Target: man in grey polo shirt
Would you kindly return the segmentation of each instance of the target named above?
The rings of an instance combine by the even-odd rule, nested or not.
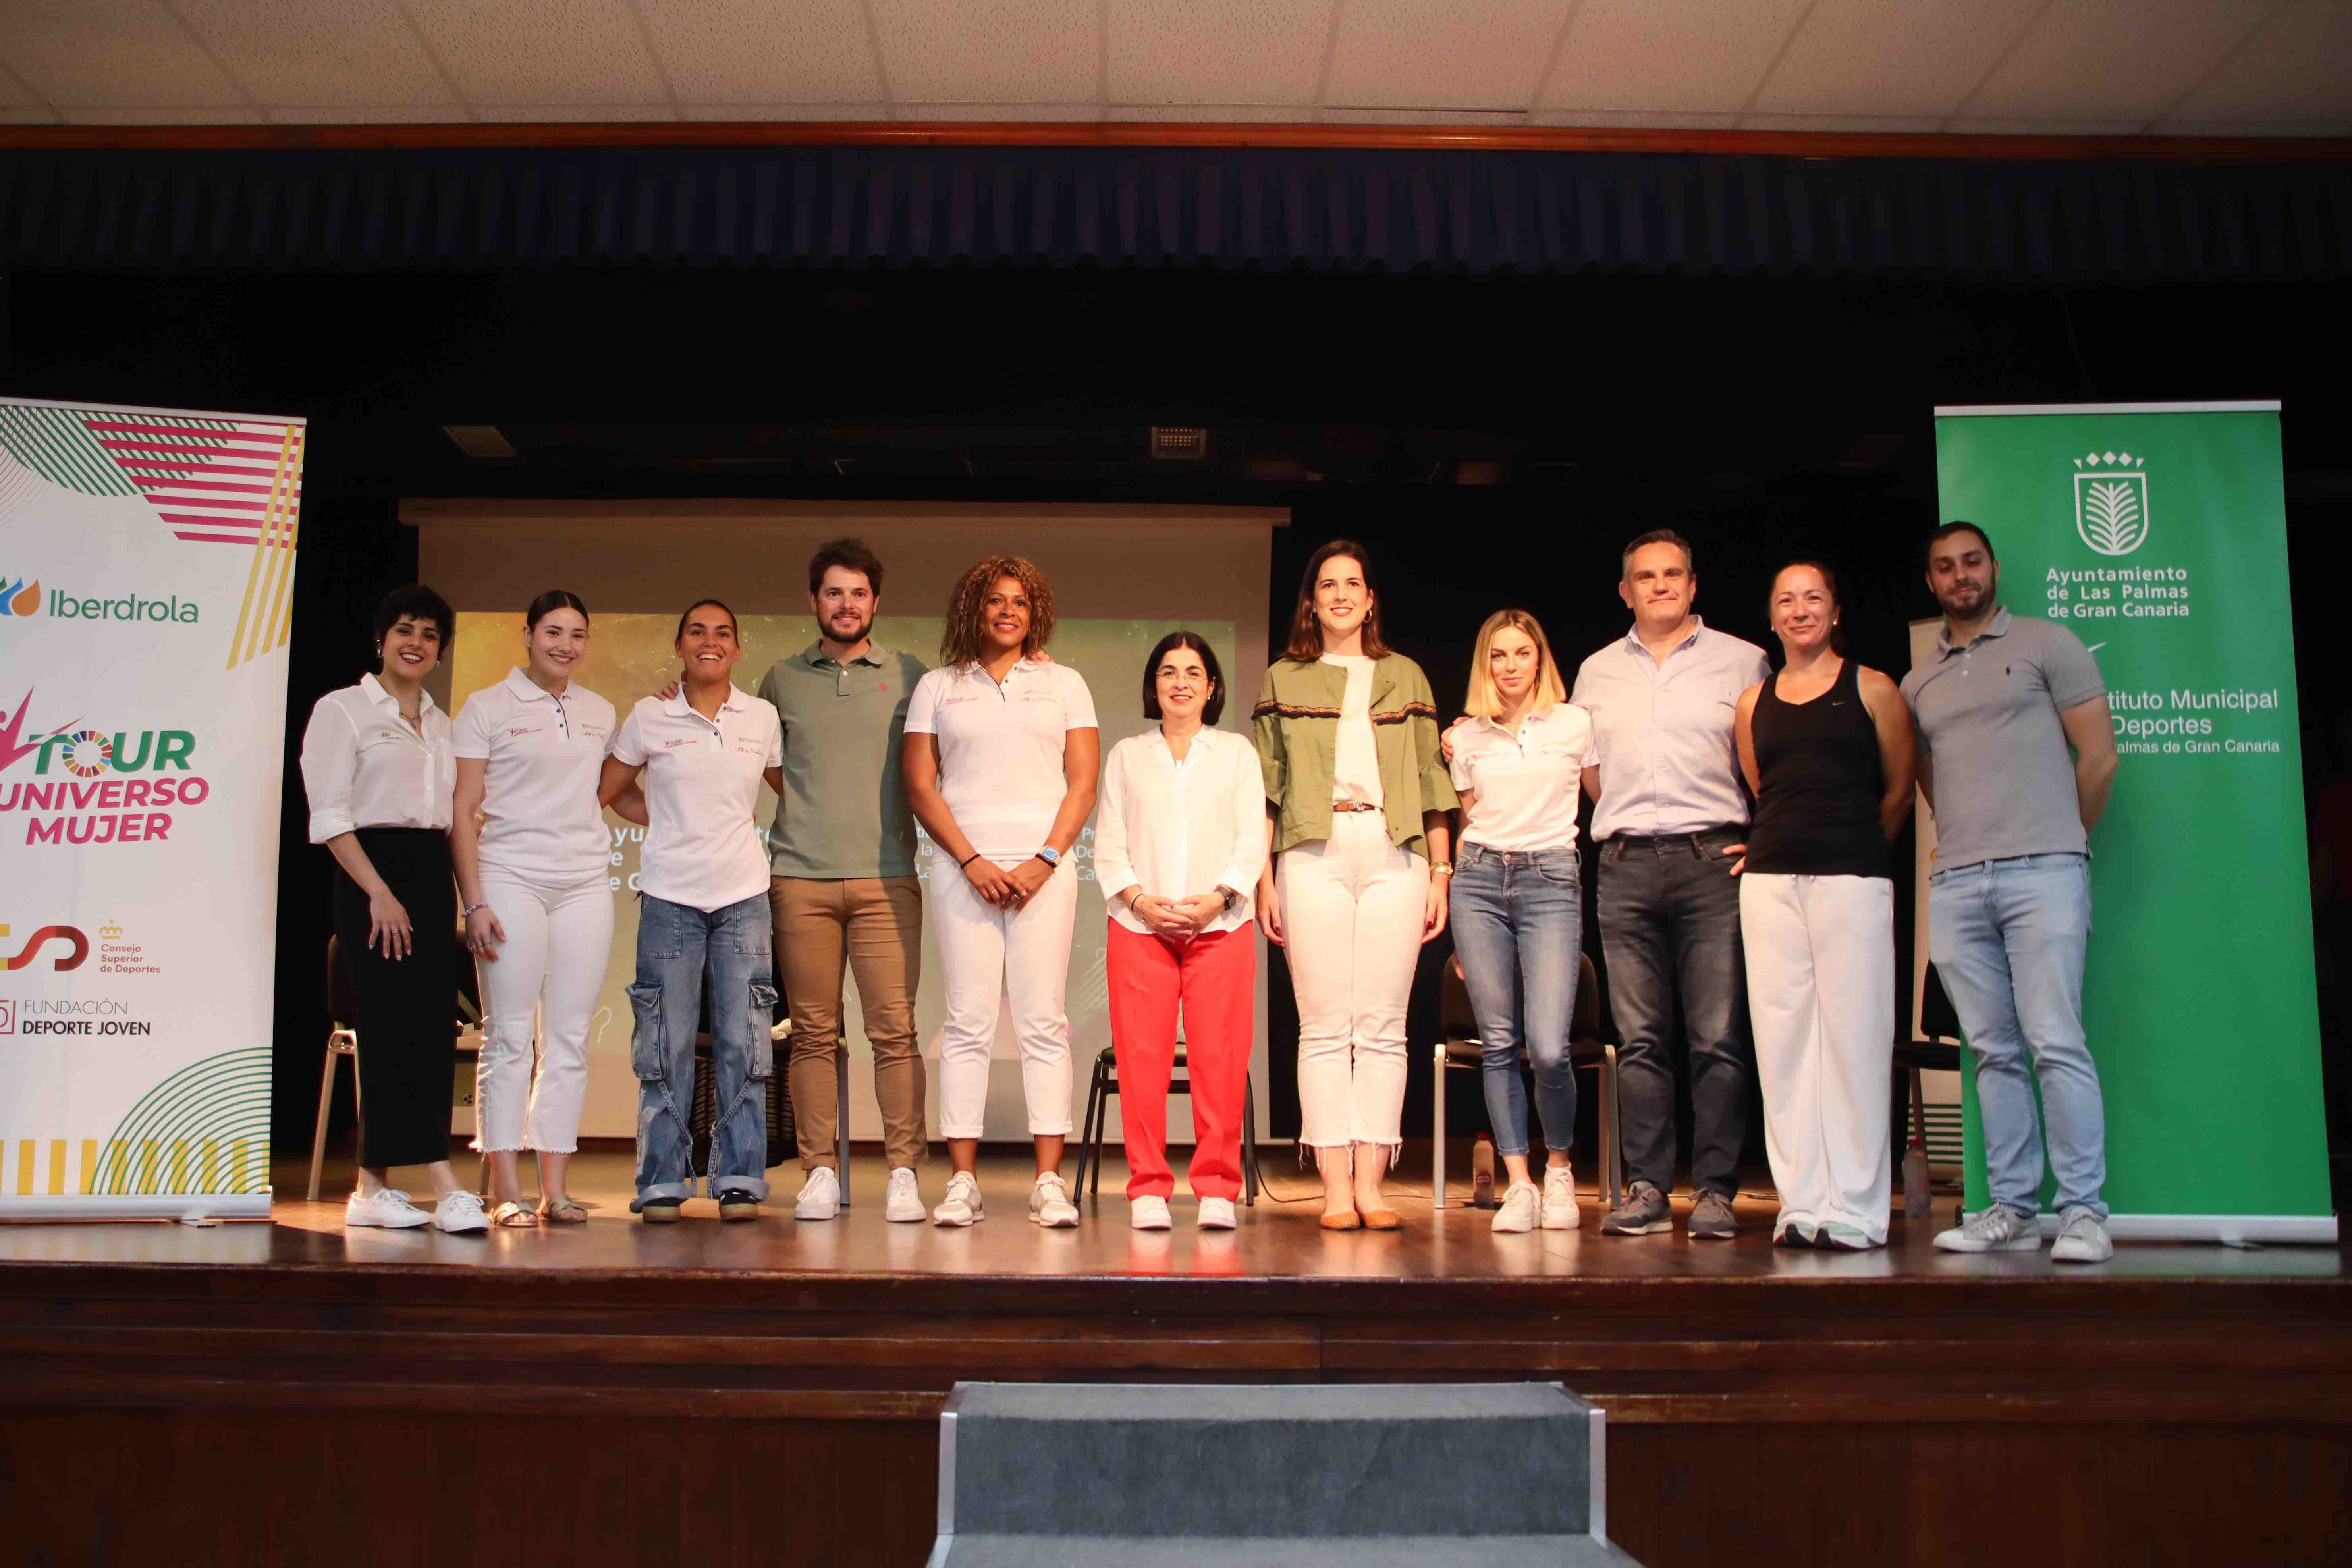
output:
[[[914,827],[899,764],[908,698],[928,667],[915,655],[884,648],[870,636],[883,582],[883,564],[861,541],[847,538],[823,545],[809,563],[810,596],[820,631],[817,642],[772,666],[757,692],[777,709],[783,729],[782,789],[772,834],[771,910],[790,1012],[789,1080],[804,1182],[795,1204],[798,1219],[830,1220],[838,1211],[840,1174],[834,1170],[839,1116],[834,1055],[840,1040],[844,967],[854,972],[871,1047],[889,1173],[886,1218],[912,1224],[927,1217],[915,1174],[928,1155],[924,1071],[914,1025],[922,918]]]
[[[1999,565],[1988,536],[1973,523],[1953,521],[1936,531],[1927,548],[1927,583],[1946,615],[1936,654],[1901,682],[1919,731],[1918,777],[1935,816],[1937,842],[1930,895],[1930,952],[1975,1058],[1991,1204],[1973,1219],[1934,1238],[1937,1247],[1959,1252],[2037,1249],[2044,1131],[2062,1216],[2053,1260],[2098,1263],[2112,1255],[2105,1221],[2103,1104],[2097,1069],[2087,1049],[2080,1009],[2085,951],[2091,921],[2086,840],[2105,805],[2117,763],[2105,688],[2093,656],[2069,629],[2043,618],[2013,616],[1998,600]]]

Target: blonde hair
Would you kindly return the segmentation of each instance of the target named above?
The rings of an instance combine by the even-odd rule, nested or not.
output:
[[[1474,649],[1465,710],[1471,717],[1499,718],[1506,707],[1488,670],[1492,640],[1500,630],[1515,627],[1526,633],[1538,649],[1538,666],[1528,711],[1540,711],[1567,699],[1567,693],[1547,638],[1538,621],[1526,611],[1507,607],[1490,616],[1479,629]]]

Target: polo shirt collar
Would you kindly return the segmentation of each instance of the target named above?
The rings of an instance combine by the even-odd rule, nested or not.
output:
[[[881,644],[869,638],[866,651],[846,663],[877,668],[881,667],[888,652]],[[843,661],[834,660],[823,653],[823,640],[819,640],[809,645],[800,657],[812,668],[839,667]]]
[[[382,683],[375,673],[371,672],[363,675],[359,684],[364,694],[372,703],[397,713],[399,705],[397,700]],[[420,714],[436,710],[437,706],[429,689],[420,689]]]
[[[537,685],[521,667],[511,667],[509,676],[504,683],[508,689],[520,700],[560,700],[554,695]]]
[[[1688,635],[1669,650],[1669,654],[1692,647],[1706,630],[1702,618],[1695,613],[1690,618],[1692,629]],[[1648,651],[1639,637],[1637,622],[1630,628],[1623,645],[1628,650],[1646,655]]]
[[[663,703],[663,711],[674,717],[700,716],[692,710],[687,697],[685,687],[681,684],[679,690]],[[730,683],[721,707],[721,713],[741,710],[746,701],[745,695]]]
[[[2004,635],[2011,624],[2011,614],[2005,605],[2001,605],[1973,641]],[[1937,633],[1937,648],[1939,660],[1949,657],[1957,651],[1965,651],[1965,646],[1956,648],[1950,639],[1950,626],[1948,619]]]

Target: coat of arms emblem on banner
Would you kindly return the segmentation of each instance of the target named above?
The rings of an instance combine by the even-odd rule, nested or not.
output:
[[[2126,452],[2093,452],[2074,459],[2077,472],[2074,475],[2075,527],[2084,542],[2103,555],[2120,556],[2135,552],[2147,539],[2149,524],[2145,459]]]

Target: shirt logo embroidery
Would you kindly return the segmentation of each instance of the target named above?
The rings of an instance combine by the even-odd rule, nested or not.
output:
[[[674,749],[679,746],[695,744],[698,737],[682,737],[663,742],[664,750]]]

